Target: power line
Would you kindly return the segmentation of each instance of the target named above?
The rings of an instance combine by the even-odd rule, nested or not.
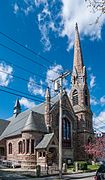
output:
[[[18,79],[20,79],[24,81],[28,82],[30,81],[26,79],[19,76],[14,75],[1,70],[0,71],[0,72],[4,73],[10,76],[14,77]],[[35,83],[31,83],[36,85],[41,87],[42,87],[43,86],[39,84],[40,83],[37,83],[33,82]],[[48,87],[45,85],[43,85],[44,87]]]
[[[0,34],[1,34],[13,42],[17,44],[25,49],[29,51],[35,55],[39,57],[53,65],[53,63],[46,58],[41,55],[38,54],[38,53],[31,49],[25,46],[19,42],[18,42],[9,36],[2,32],[0,32]]]
[[[5,45],[1,43],[0,42],[0,46],[1,46],[9,50],[22,57],[30,61],[35,64],[37,64],[37,65],[42,67],[46,69],[48,69],[48,67],[40,63],[39,63],[31,58],[28,57],[13,49],[8,47]],[[56,71],[52,70],[53,72],[57,73]],[[58,73],[58,74],[59,74],[60,73]]]
[[[16,89],[3,86],[2,85],[3,88],[17,92],[22,94],[25,95],[29,96],[33,98],[36,98],[35,96],[21,91],[17,90]],[[37,99],[44,100],[46,99],[38,97],[37,96]]]
[[[6,62],[18,68],[23,70],[24,71],[37,76],[45,80],[45,77],[33,72],[26,69],[22,67],[11,62],[5,59],[0,59],[1,60]],[[50,81],[51,81],[51,80],[50,79]]]
[[[0,46],[1,46],[8,49],[9,50],[22,57],[38,65],[43,67],[43,68],[47,69],[47,66],[44,65],[37,62],[31,58],[28,57],[24,55],[13,49],[8,47],[5,45],[1,43],[0,42]]]
[[[30,97],[30,98],[26,96],[21,95],[16,93],[7,91],[8,90],[0,89],[0,91],[8,93],[12,95],[19,96],[20,97],[24,97],[28,99],[33,100],[37,102],[43,102],[43,101],[36,99]]]

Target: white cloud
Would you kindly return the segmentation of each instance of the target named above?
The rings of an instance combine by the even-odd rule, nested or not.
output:
[[[35,4],[37,7],[41,5],[39,4],[46,3],[47,3],[47,0],[35,0]]]
[[[50,80],[53,80],[57,78],[63,71],[63,67],[60,65],[56,65],[56,64],[54,65],[49,67],[48,71],[46,73],[46,78],[44,83],[41,79],[39,83],[40,85],[41,86],[36,85],[36,81],[35,78],[30,77],[28,85],[28,91],[35,95],[39,95],[43,97],[45,96],[45,91],[47,87],[47,85],[48,85],[51,91],[51,92],[52,97],[55,93],[54,90],[54,83]],[[67,87],[68,84],[66,79],[65,81],[64,79],[63,83],[64,87]],[[46,82],[46,85],[47,83],[46,88],[44,87]],[[69,92],[69,89],[67,89],[67,92]]]
[[[93,69],[90,67],[88,67],[87,70],[90,71]]]
[[[104,15],[100,17],[99,22],[95,23],[98,16],[99,18],[100,13],[101,12],[97,11],[93,13],[91,7],[88,7],[88,4],[83,0],[75,0],[77,1],[71,0],[56,0],[58,1],[52,0],[51,1],[45,0],[24,0],[25,6],[19,10],[23,11],[24,10],[25,15],[27,15],[32,12],[36,12],[36,8],[39,8],[37,12],[38,12],[37,17],[38,21],[38,25],[41,35],[41,41],[44,47],[44,50],[48,51],[50,50],[52,46],[50,36],[50,32],[53,32],[55,36],[62,37],[67,37],[68,41],[68,45],[67,50],[69,50],[73,47],[74,41],[74,27],[76,22],[77,22],[79,27],[79,31],[83,39],[84,36],[89,36],[91,40],[100,39],[101,37],[101,33],[102,27],[105,22],[105,20]],[[18,7],[16,3],[15,6],[15,11],[18,11]]]
[[[98,101],[95,97],[91,97],[93,98],[90,98],[90,104],[93,105],[98,105]]]
[[[50,80],[53,80],[57,78],[61,73],[63,70],[63,69],[62,65],[53,65],[55,66],[50,66],[50,67],[47,72],[46,75],[46,81],[48,85],[51,90],[51,94],[54,95],[54,83]]]
[[[13,71],[13,68],[5,63],[0,63],[0,85],[3,86],[8,86],[8,85],[11,81],[13,79],[12,75]],[[8,74],[7,75],[7,73],[8,73]]]
[[[13,7],[14,12],[13,10],[14,14],[17,14],[18,10],[19,12],[19,7],[17,3],[15,3]]]
[[[101,131],[105,132],[105,110],[101,112],[100,111],[99,115],[95,116],[97,115],[94,115],[93,120],[93,124],[95,128],[96,129],[100,131]]]
[[[96,75],[95,77],[92,73],[90,76],[90,88],[92,89],[96,84],[95,79],[96,81]]]
[[[49,8],[52,4],[53,9],[57,9],[55,7],[55,0],[51,1],[51,5],[47,0],[40,0],[36,1],[36,6],[38,7],[43,4],[43,11],[39,14],[41,18],[41,23],[42,27],[40,28],[40,23],[39,24],[39,28],[41,32],[43,28],[41,28],[45,25],[47,30],[46,35],[46,39],[48,38],[49,40],[49,32],[51,27],[52,27],[52,31],[57,33],[59,37],[67,37],[68,39],[68,50],[73,47],[74,41],[74,27],[76,22],[78,23],[79,27],[80,34],[82,35],[82,39],[85,36],[89,36],[91,40],[100,39],[101,37],[101,31],[102,27],[105,22],[104,16],[102,16],[97,25],[95,22],[97,18],[100,14],[101,13],[97,11],[93,13],[91,7],[87,7],[87,3],[83,0],[75,0],[77,1],[71,0],[61,0],[60,2],[56,2],[56,5],[61,3],[61,5],[59,9],[60,10],[56,12],[49,10]],[[54,15],[54,14],[56,14],[55,18]],[[39,19],[37,20],[40,22]],[[43,33],[42,36],[43,38]],[[58,20],[59,18],[59,22]]]
[[[50,83],[49,79],[52,80],[53,80],[59,76],[59,74],[62,74],[60,73],[64,70],[63,69],[62,65],[53,65],[55,66],[50,66],[50,67],[47,72],[46,75],[46,82],[49,83]]]
[[[100,103],[101,105],[105,105],[105,96],[102,96],[100,99]]]
[[[31,12],[33,11],[33,6],[31,4],[30,6],[26,7],[28,8],[22,9],[26,16]]]
[[[30,77],[28,85],[28,91],[31,93],[35,95],[41,95],[43,97],[45,94],[45,92],[41,85],[40,86],[36,85],[36,81],[34,77],[34,79],[31,77]],[[42,81],[41,82],[42,84]]]
[[[79,26],[79,30],[82,35],[82,37],[85,36],[90,36],[91,39],[100,39],[101,37],[101,30],[102,26],[105,22],[104,16],[101,18],[100,19],[99,24],[95,24],[95,19],[96,21],[97,16],[99,16],[99,12],[92,13],[90,8],[88,6],[87,8],[87,3],[83,0],[75,0],[77,1],[71,0],[62,0],[63,5],[62,8],[61,14],[62,18],[62,23],[64,28],[63,29],[61,33],[61,34],[63,37],[66,36],[68,37],[68,44],[69,44],[68,48],[69,50],[72,46],[74,42],[74,26],[76,22],[77,22]],[[90,24],[91,22],[91,26]]]
[[[21,105],[25,107],[26,108],[31,108],[35,106],[35,103],[31,101],[26,98],[22,97],[19,101]]]

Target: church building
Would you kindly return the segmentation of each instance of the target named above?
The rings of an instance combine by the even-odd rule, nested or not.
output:
[[[59,95],[58,95],[51,99],[50,91],[47,87],[45,97],[45,102],[35,106],[32,108],[21,112],[21,108],[18,98],[16,101],[14,108],[14,112],[13,116],[6,120],[0,120],[0,159],[4,158],[12,161],[16,160],[21,162],[21,168],[35,168],[35,165],[39,165],[44,166],[48,165],[50,166],[54,164],[58,164],[59,140]],[[72,84],[69,96],[65,90],[63,91],[62,98],[62,142],[63,158],[63,162],[68,162],[78,160],[88,160],[88,156],[84,150],[84,145],[88,143],[92,139],[93,135],[92,114],[90,103],[90,96],[87,81],[87,77],[86,68],[84,65],[81,46],[80,41],[79,33],[77,23],[75,29],[74,53],[73,68],[71,78],[71,82]]]

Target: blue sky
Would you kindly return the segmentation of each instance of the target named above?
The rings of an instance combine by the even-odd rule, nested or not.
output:
[[[90,91],[91,99],[91,106],[94,116],[95,128],[99,129],[104,132],[105,120],[105,85],[104,81],[105,65],[105,15],[101,16],[97,25],[95,22],[100,13],[100,12],[92,13],[86,3],[84,3],[84,0],[65,0],[58,0],[57,2],[54,0],[50,1],[46,0],[2,0],[0,7],[0,76],[0,89],[11,91],[5,88],[12,88],[32,95],[44,99],[44,95],[47,84],[52,88],[52,85],[48,79],[54,79],[58,74],[54,72],[56,71],[59,73],[68,70],[72,70],[73,56],[74,31],[76,21],[78,24],[80,33],[81,43],[83,53],[84,63],[86,65],[88,74],[88,82]],[[13,95],[0,91],[0,118],[6,118],[10,117],[13,113],[13,109],[17,96]],[[18,42],[34,51],[39,55],[44,57],[49,61],[45,61],[45,60],[21,47],[7,38],[1,34],[1,32],[7,35]],[[22,97],[17,97],[20,99],[22,110],[31,107],[38,102],[36,102]],[[16,51],[38,63],[42,64],[40,66],[34,63],[28,59],[22,57],[7,48],[10,48]],[[68,92],[70,88],[70,77],[63,83],[67,88]],[[28,70],[34,73],[32,74],[24,71],[20,69],[12,64],[15,64]],[[10,76],[6,73],[26,79],[28,81],[24,81],[18,78]],[[35,73],[39,75],[43,76],[43,78],[33,74]],[[40,86],[36,86],[35,82],[41,85]],[[52,94],[53,97],[53,91]]]

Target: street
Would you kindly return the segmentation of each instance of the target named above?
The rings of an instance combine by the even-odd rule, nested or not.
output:
[[[41,180],[57,180],[60,178],[57,176],[42,177],[40,178],[34,178],[34,172],[28,172],[28,170],[26,174],[26,171],[21,171],[21,168],[20,170],[18,169],[0,169],[0,180],[9,180],[13,179],[14,180],[19,180],[19,179],[23,180],[27,179],[28,180],[34,180],[32,179]],[[95,172],[91,172],[93,173],[85,173],[73,174],[63,175],[63,179],[66,180],[70,180],[68,179],[72,180],[74,179],[85,180],[91,180],[95,179],[93,177],[95,174]]]

